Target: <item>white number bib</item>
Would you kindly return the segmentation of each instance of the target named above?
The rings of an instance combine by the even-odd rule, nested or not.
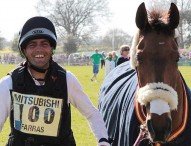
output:
[[[35,95],[22,94],[17,92],[11,91],[12,95],[14,112],[14,128],[24,133],[39,135],[48,136],[52,136],[56,137],[58,135],[60,119],[61,119],[61,113],[63,101],[63,99],[54,98],[41,96]]]

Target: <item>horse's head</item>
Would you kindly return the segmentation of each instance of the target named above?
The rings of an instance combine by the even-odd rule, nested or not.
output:
[[[178,50],[177,43],[175,39],[176,34],[175,30],[179,23],[179,12],[175,4],[172,3],[168,12],[165,14],[159,11],[153,10],[148,13],[143,2],[138,8],[136,16],[136,24],[139,29],[138,33],[134,40],[131,50],[131,62],[132,66],[136,69],[138,77],[139,82],[138,101],[146,107],[147,114],[147,118],[146,123],[149,134],[152,141],[162,143],[166,141],[171,131],[172,127],[171,111],[176,110],[178,103],[178,98],[176,90],[177,86],[178,71],[178,67],[177,63],[179,59],[179,55]]]

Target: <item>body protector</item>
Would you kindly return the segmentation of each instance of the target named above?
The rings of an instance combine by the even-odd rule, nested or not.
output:
[[[68,103],[68,99],[66,77],[66,71],[56,63],[52,61],[45,78],[45,85],[41,86],[35,85],[34,81],[31,76],[27,70],[27,62],[21,64],[12,72],[10,74],[12,77],[13,85],[13,89],[9,92],[11,92],[11,112],[10,117],[11,131],[9,139],[7,146],[62,146],[75,146],[75,140],[74,140],[71,128],[71,115],[70,106]]]

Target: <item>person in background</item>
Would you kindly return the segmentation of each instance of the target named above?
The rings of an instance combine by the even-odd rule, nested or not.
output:
[[[101,60],[101,70],[104,66],[105,68],[105,58],[106,56],[104,51],[102,51],[102,54],[103,58]]]
[[[115,67],[117,65],[118,55],[117,57],[116,51],[112,51],[112,58],[115,63]]]
[[[91,81],[95,81],[93,80],[97,81],[97,75],[99,71],[100,60],[103,58],[102,54],[98,53],[98,49],[96,47],[95,52],[90,58],[92,59],[93,69],[93,75],[91,79]]]
[[[105,76],[108,75],[108,74],[111,70],[115,68],[115,63],[113,59],[112,58],[112,52],[109,52],[108,55],[105,60]]]
[[[117,62],[117,66],[123,63],[124,62],[129,60],[129,53],[130,49],[128,45],[122,45],[120,48],[120,52],[121,56],[119,57]]]
[[[10,124],[11,130],[8,141],[6,146],[76,146],[76,144],[71,127],[71,111],[70,104],[77,108],[82,115],[85,116],[88,121],[91,128],[97,139],[99,146],[110,146],[107,131],[105,125],[100,113],[93,105],[86,94],[84,92],[77,78],[71,72],[67,71],[52,60],[53,55],[55,51],[57,42],[57,37],[54,25],[49,19],[39,16],[28,19],[20,32],[18,44],[21,55],[25,58],[25,61],[21,63],[12,71],[7,75],[0,79],[0,94],[1,92],[0,101],[0,132],[8,116],[10,117]]]

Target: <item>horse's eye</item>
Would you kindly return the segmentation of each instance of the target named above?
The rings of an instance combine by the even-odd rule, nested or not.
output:
[[[139,63],[139,64],[143,63],[143,60],[141,56],[139,54],[138,56],[137,54],[136,59]]]

